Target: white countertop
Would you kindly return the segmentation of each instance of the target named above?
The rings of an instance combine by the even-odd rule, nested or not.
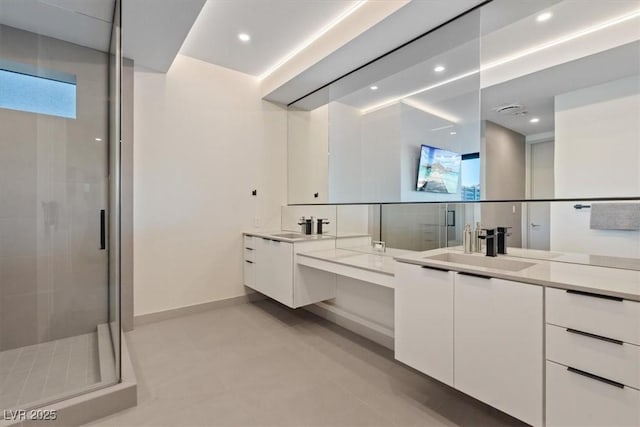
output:
[[[387,252],[378,252],[366,247],[355,247],[357,248],[339,249],[335,249],[298,253],[297,255],[348,266],[383,274],[395,276],[395,265],[394,256],[411,253],[411,251],[392,249],[387,249]]]
[[[527,257],[526,261],[535,265],[519,271],[509,271],[466,264],[461,264],[426,258],[428,257],[449,252],[460,254],[459,250],[445,248],[421,252],[417,252],[396,256],[394,260],[407,263],[442,268],[455,271],[479,274],[509,280],[522,282],[557,288],[575,290],[613,296],[630,300],[640,301],[640,271],[563,262],[558,262]],[[526,259],[520,256],[499,255],[499,258],[509,259],[522,262]],[[470,256],[483,257],[486,255],[475,253]]]
[[[264,230],[257,230],[255,231],[247,231],[243,232],[244,235],[264,238],[273,240],[286,242],[291,243],[313,240],[336,239],[336,236],[327,234],[317,235],[318,234],[307,235],[297,232],[293,232],[285,230],[278,230],[274,231]],[[285,237],[281,236],[277,236],[277,234],[287,234],[298,235],[294,238]]]

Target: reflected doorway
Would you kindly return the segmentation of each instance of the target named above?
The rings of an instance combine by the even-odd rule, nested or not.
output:
[[[554,194],[554,141],[548,141],[531,144],[530,166],[531,174],[530,184],[531,198],[536,199],[546,199],[553,198]],[[546,202],[536,203],[528,203],[528,247],[531,249],[546,250],[550,250],[550,204]]]

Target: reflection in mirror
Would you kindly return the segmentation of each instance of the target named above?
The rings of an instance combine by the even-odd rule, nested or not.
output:
[[[312,110],[307,110],[294,107],[290,107],[288,111],[288,197],[289,203],[328,203],[328,105],[326,104]]]
[[[623,201],[543,202],[532,201],[524,203],[500,202],[490,202],[474,204],[447,204],[447,212],[454,210],[461,205],[465,206],[465,223],[473,225],[479,223],[481,228],[509,227],[509,235],[507,239],[507,254],[511,256],[628,269],[640,270],[640,200],[638,201]],[[462,248],[462,234],[457,228],[447,240],[447,246]]]
[[[317,234],[317,221],[323,219],[322,234],[329,235],[335,235],[336,231],[337,213],[336,215],[337,207],[334,205],[302,205],[298,206],[282,206],[281,211],[281,230],[301,233],[305,234],[305,229],[302,224],[308,219],[312,220],[312,234]]]
[[[636,1],[520,1],[496,0],[482,8],[481,88],[484,155],[484,198],[488,200],[600,197],[637,197],[640,193],[640,41],[640,4]],[[509,16],[508,23],[501,18]]]
[[[435,31],[330,85],[328,105],[323,97],[315,94],[289,107],[289,203],[338,203],[406,201],[462,200],[463,195],[462,184],[473,188],[464,194],[479,198],[479,146],[480,137],[479,62],[480,56],[479,35],[480,13],[475,11]]]
[[[378,77],[379,72],[365,70],[331,87],[331,101],[329,105],[329,194],[331,202],[374,201],[406,201],[462,200],[461,173],[465,172],[462,182],[468,185],[479,185],[479,168],[467,167],[461,170],[462,155],[476,158],[480,148],[479,95],[479,73],[470,73],[478,69],[480,48],[478,39],[479,13],[475,13],[453,23],[449,28],[438,30],[416,42],[422,45],[420,61],[393,74]],[[350,84],[356,78],[368,81],[367,85],[349,92]],[[379,67],[384,68],[387,63],[393,61],[393,57],[384,59]]]
[[[419,203],[360,205],[315,205],[283,206],[282,211],[282,230],[300,231],[299,220],[300,216],[325,218],[331,223],[325,230],[328,235],[336,236],[336,248],[360,252],[375,253],[393,257],[407,251],[424,251],[447,247],[463,250],[464,225],[469,225],[473,231],[501,227],[508,228],[507,249],[508,256],[636,270],[640,272],[640,199],[620,201],[599,199],[577,202],[555,201],[499,202]],[[383,242],[384,250],[377,252],[373,246],[376,241]],[[473,251],[483,253],[485,248],[481,242]]]
[[[359,70],[292,107],[289,134],[289,203],[436,201],[635,197],[640,195],[640,7],[637,0],[601,1],[563,0],[496,0]]]
[[[456,222],[459,217],[454,210],[447,210],[447,204],[388,204],[381,206],[381,238],[389,247],[419,251],[434,249],[447,246],[447,237],[455,235],[455,229],[460,221]]]
[[[357,251],[371,252],[373,247],[372,243],[380,240],[379,233],[379,219],[380,205],[337,205],[337,217],[336,248],[359,250]]]

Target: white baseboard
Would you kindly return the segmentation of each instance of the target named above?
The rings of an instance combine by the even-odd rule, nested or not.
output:
[[[392,350],[394,349],[394,333],[392,329],[363,318],[340,308],[326,303],[318,303],[316,304],[304,307],[307,310],[342,327]]]
[[[208,311],[212,309],[241,304],[265,299],[266,297],[259,293],[255,292],[246,295],[224,299],[186,306],[176,308],[167,310],[134,316],[134,327],[156,322]]]

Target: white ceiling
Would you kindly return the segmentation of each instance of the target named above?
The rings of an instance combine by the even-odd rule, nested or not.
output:
[[[122,23],[123,56],[133,59],[137,65],[163,72],[167,72],[206,0],[123,0]],[[109,48],[115,0],[0,0],[0,23],[9,26],[106,52]]]
[[[108,50],[110,39],[114,0],[0,0],[0,23],[9,26],[70,42],[102,51]]]
[[[123,0],[122,23],[122,35],[123,53],[125,57],[134,59],[137,65],[165,73],[169,69],[200,12],[206,0]]]
[[[302,42],[315,34],[335,18],[357,2],[353,0],[233,0],[207,0],[207,1],[183,45],[180,53],[211,63],[252,75],[257,76],[263,73]],[[251,39],[250,43],[242,43],[236,36],[242,32],[249,34]]]

